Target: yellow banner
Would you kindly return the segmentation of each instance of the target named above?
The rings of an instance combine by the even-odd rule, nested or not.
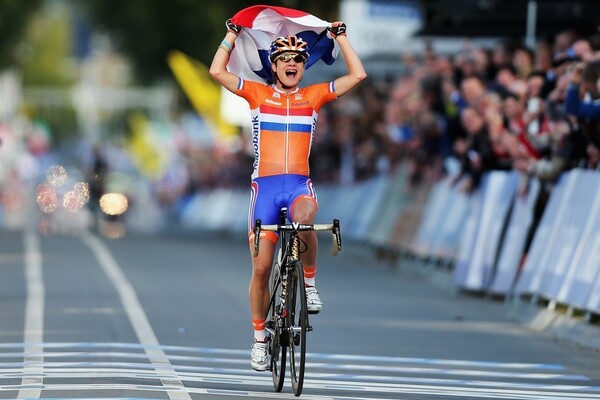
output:
[[[210,76],[208,67],[201,63],[189,57],[180,51],[174,50],[169,53],[168,58],[168,63],[178,82],[196,110],[209,124],[215,132],[217,137],[228,139],[236,135],[238,130],[236,126],[228,123],[222,118],[220,106],[221,102],[221,87]]]
[[[164,151],[160,151],[161,144],[155,132],[153,132],[149,122],[145,115],[141,113],[134,113],[129,116],[129,125],[131,129],[131,135],[128,141],[128,148],[135,164],[140,172],[147,177],[151,179],[155,179],[160,178],[166,169],[167,163],[166,155]]]

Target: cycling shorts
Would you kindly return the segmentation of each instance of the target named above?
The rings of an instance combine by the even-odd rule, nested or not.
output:
[[[309,177],[302,175],[290,174],[261,177],[253,179],[251,187],[251,196],[248,225],[249,229],[249,236],[252,240],[254,235],[253,230],[256,219],[260,219],[262,224],[276,224],[280,223],[280,212],[281,208],[286,207],[288,211],[288,219],[293,220],[294,206],[299,199],[308,199],[314,202],[318,206],[316,193],[313,188],[312,182]],[[276,243],[278,235],[274,232],[261,232],[261,237],[264,237]]]

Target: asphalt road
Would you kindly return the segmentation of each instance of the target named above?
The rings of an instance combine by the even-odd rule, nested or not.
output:
[[[246,292],[250,275],[249,254],[245,238],[184,232],[152,235],[130,234],[116,241],[81,232],[48,236],[32,232],[0,231],[0,398],[129,398],[184,399],[294,398],[287,380],[282,393],[273,392],[270,374],[254,372],[249,366],[249,350],[252,336]],[[335,258],[330,255],[326,237],[320,244],[320,263],[317,281],[325,306],[322,312],[311,320],[314,330],[308,337],[308,361],[303,399],[600,399],[600,358],[596,352],[555,340],[545,334],[530,330],[510,319],[507,305],[502,302],[455,292],[440,284],[433,284],[417,261],[378,262],[369,250],[357,244],[344,243],[343,251]]]

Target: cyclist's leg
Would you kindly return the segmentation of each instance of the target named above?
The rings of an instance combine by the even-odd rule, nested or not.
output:
[[[299,255],[304,268],[304,278],[307,289],[307,294],[308,308],[311,313],[318,313],[322,308],[322,302],[318,292],[315,287],[315,280],[317,265],[318,242],[316,232],[312,231],[300,232],[300,237],[306,244],[307,248]],[[298,184],[290,199],[290,218],[295,222],[306,224],[313,224],[318,210],[318,204],[316,195],[310,179],[306,177],[300,177]]]
[[[252,257],[252,273],[249,285],[249,295],[251,314],[254,330],[256,341],[264,341],[266,338],[265,324],[270,298],[269,279],[271,271],[275,245],[268,239],[260,238],[260,251],[257,257]],[[250,243],[251,253],[253,250],[253,243]]]
[[[290,217],[292,221],[304,224],[313,224],[318,210],[318,204],[317,197],[310,179],[304,176],[294,175],[290,177],[297,180],[294,190],[291,192],[289,209]],[[314,287],[314,280],[317,264],[317,256],[318,246],[317,237],[315,232],[301,232],[300,237],[307,245],[307,250],[301,253],[301,260],[304,266],[306,283]]]
[[[256,340],[263,341],[267,338],[264,328],[270,297],[269,280],[277,238],[277,234],[273,232],[261,232],[259,255],[255,257],[251,256],[252,262],[252,273],[249,285],[249,296],[252,321]],[[275,179],[257,178],[252,182],[251,191],[251,202],[249,212],[249,242],[251,255],[253,253],[254,237],[253,229],[256,219],[260,219],[264,225],[277,223],[280,209],[275,206],[274,200],[278,193],[277,181]]]
[[[291,207],[291,217],[293,221],[303,224],[313,224],[318,210],[318,207],[315,199],[306,195],[304,195],[296,198]],[[302,262],[305,267],[305,270],[309,270],[311,274],[304,273],[307,275],[313,275],[307,278],[314,278],[314,269],[316,269],[317,257],[317,237],[315,232],[310,231],[300,233],[300,238],[306,243],[307,247],[306,251],[302,252],[300,256]]]

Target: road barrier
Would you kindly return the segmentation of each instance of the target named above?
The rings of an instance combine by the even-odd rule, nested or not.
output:
[[[462,234],[454,271],[454,280],[456,284],[467,289],[476,290],[483,290],[490,286],[494,278],[496,259],[500,244],[504,226],[517,188],[518,179],[517,174],[495,171],[485,175],[482,180],[480,189],[471,195],[471,205],[464,230]]]
[[[517,192],[518,178],[513,172],[494,171],[487,174],[479,190],[468,197],[468,212],[460,226],[459,240],[455,242],[455,254],[453,275],[454,283],[460,288],[509,297],[530,298],[534,301],[544,300],[552,307],[561,305],[572,311],[579,310],[591,315],[600,313],[600,201],[600,171],[574,169],[563,174],[551,192],[539,224],[535,229],[526,257],[524,253],[527,239],[532,227],[536,200],[540,194],[540,182],[532,180],[526,193]],[[423,232],[429,232],[443,222],[428,220],[434,216],[464,215],[464,204],[454,210],[448,198],[447,182],[441,181],[431,192],[431,196],[441,196],[428,202],[420,232],[416,239],[422,241]],[[429,239],[437,239],[440,235],[430,235]],[[429,249],[435,249],[437,245],[429,243]]]
[[[468,195],[461,191],[461,184],[449,176],[429,187],[409,185],[407,177],[407,166],[402,166],[395,173],[348,186],[316,184],[320,208],[318,220],[340,218],[344,238],[382,248],[393,249],[426,259],[442,260],[453,266],[452,279],[457,288],[511,297],[539,299],[594,314],[600,312],[600,200],[600,172],[578,169],[564,173],[552,190],[542,217],[537,226],[533,226],[536,202],[541,193],[541,183],[532,178],[526,192],[519,190],[519,176],[516,172],[494,171],[484,175],[480,189]],[[182,221],[190,228],[231,231],[244,234],[247,229],[247,210],[250,197],[249,191],[224,189],[197,194],[182,211]],[[523,253],[533,231],[526,259]]]
[[[326,221],[336,218],[340,219],[344,236],[355,241],[375,241],[381,244],[391,243],[392,235],[398,213],[411,203],[400,192],[404,190],[405,170],[401,168],[398,173],[388,176],[382,176],[352,185],[345,186],[341,185],[316,184],[316,191],[319,203],[318,221]],[[181,210],[180,218],[184,227],[192,229],[219,230],[235,233],[245,233],[248,228],[247,214],[250,197],[250,190],[221,188],[195,194]]]
[[[576,169],[563,174],[553,191],[533,241],[530,254],[525,262],[521,276],[515,288],[515,293],[542,297],[552,302],[595,313],[600,311],[597,292],[600,287],[600,205],[597,200],[600,193],[600,172]]]
[[[515,282],[522,261],[528,235],[533,223],[534,211],[538,197],[540,193],[540,182],[534,179],[529,184],[528,190],[517,195],[513,200],[508,223],[504,235],[500,248],[499,254],[492,283],[488,289],[490,293],[498,295],[504,295],[511,292]]]
[[[454,259],[457,251],[461,236],[466,224],[469,211],[474,205],[472,200],[460,190],[463,182],[454,182],[454,177],[447,177],[432,187],[428,194],[428,198],[423,211],[421,220],[416,234],[410,243],[409,247],[411,251],[420,256],[441,259]]]

